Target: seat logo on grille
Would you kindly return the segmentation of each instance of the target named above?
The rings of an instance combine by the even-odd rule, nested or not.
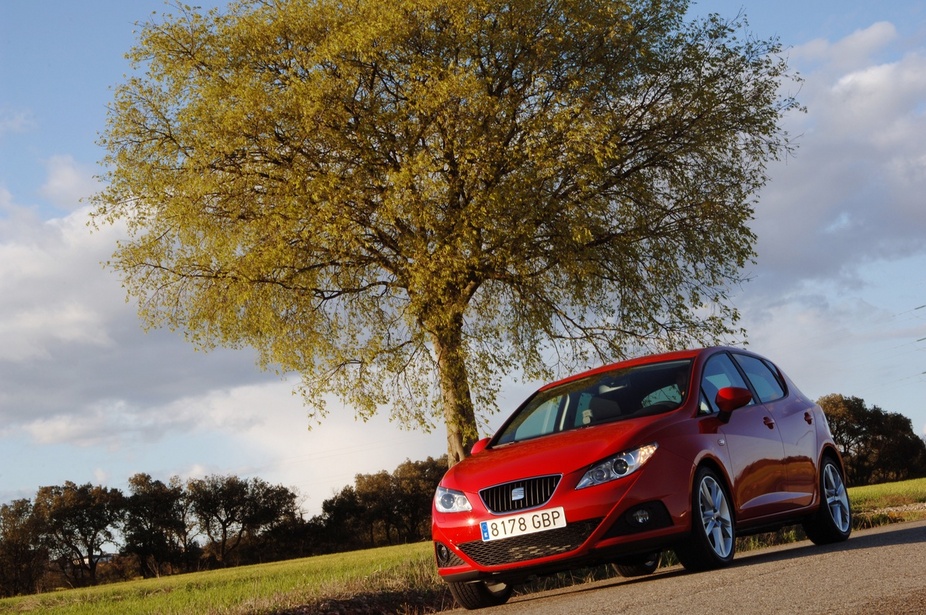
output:
[[[512,489],[511,496],[511,501],[519,501],[525,499],[525,489],[522,487],[517,487]]]

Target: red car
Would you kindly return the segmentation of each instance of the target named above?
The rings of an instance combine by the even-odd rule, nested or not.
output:
[[[439,573],[461,605],[471,609],[505,603],[513,586],[532,576],[609,562],[627,577],[654,572],[664,549],[673,549],[686,570],[701,570],[724,566],[734,557],[735,537],[801,523],[812,542],[823,544],[847,539],[851,530],[850,506],[844,483],[844,468],[822,410],[767,359],[740,349],[716,347],[639,358],[596,369],[544,386],[525,401],[493,437],[476,442],[471,456],[448,471],[436,491],[432,513],[432,531]]]

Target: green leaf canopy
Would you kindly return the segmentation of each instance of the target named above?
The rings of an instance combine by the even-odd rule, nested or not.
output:
[[[428,428],[444,420],[451,462],[460,460],[477,434],[477,418],[493,410],[501,379],[512,372],[534,379],[585,363],[611,360],[644,348],[675,347],[740,335],[728,293],[753,255],[752,218],[755,192],[767,181],[765,165],[791,148],[778,120],[797,103],[778,89],[788,74],[776,43],[746,36],[742,19],[686,18],[688,2],[679,0],[394,0],[247,0],[205,15],[187,6],[144,26],[131,56],[137,73],[116,88],[103,143],[106,188],[94,198],[98,221],[128,223],[129,236],[112,258],[147,325],[181,328],[197,346],[253,346],[266,366],[301,373],[306,400],[323,417],[325,393],[335,393],[365,418],[386,406],[399,421]]]

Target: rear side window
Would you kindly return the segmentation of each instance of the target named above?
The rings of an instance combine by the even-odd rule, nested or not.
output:
[[[735,354],[734,356],[737,362],[746,374],[761,402],[765,403],[779,399],[785,396],[785,391],[778,377],[767,364],[757,358],[745,355]]]

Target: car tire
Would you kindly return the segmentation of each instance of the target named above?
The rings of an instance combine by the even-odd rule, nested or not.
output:
[[[628,558],[623,558],[613,563],[613,568],[623,577],[637,577],[651,574],[657,570],[659,566],[661,557],[661,552],[656,552]]]
[[[696,474],[691,495],[692,529],[687,539],[677,545],[675,550],[681,564],[689,571],[707,570],[721,567],[731,563],[735,553],[735,528],[733,511],[727,489],[722,479],[711,468],[701,467]]]
[[[820,473],[820,507],[816,513],[804,521],[803,526],[805,532],[810,540],[817,545],[828,544],[847,540],[852,530],[851,508],[840,465],[833,457],[827,455],[822,461]]]
[[[490,584],[484,581],[477,581],[468,583],[448,582],[451,593],[459,605],[469,610],[501,605],[507,602],[512,592],[512,587],[504,583],[494,583]]]

